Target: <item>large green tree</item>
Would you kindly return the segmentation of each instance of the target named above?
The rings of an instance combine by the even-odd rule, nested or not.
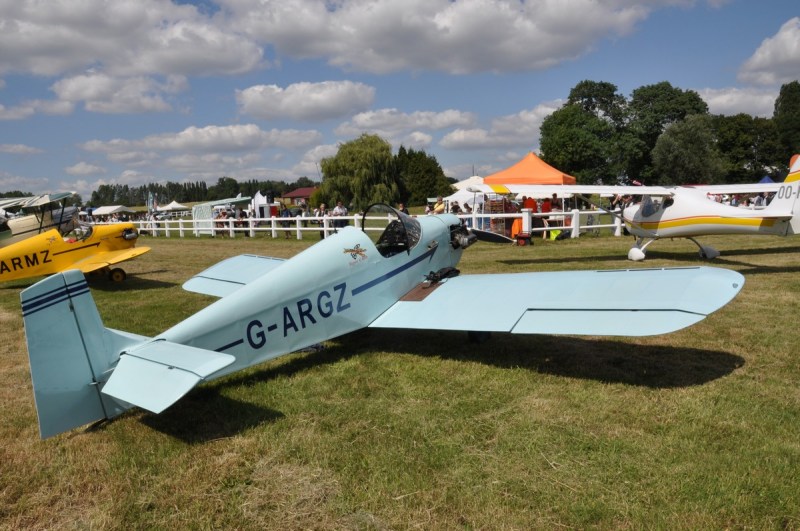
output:
[[[364,134],[358,138],[340,145],[336,155],[323,159],[320,164],[323,176],[321,186],[312,200],[318,202],[323,201],[331,205],[340,200],[355,210],[361,210],[373,203],[382,202],[393,204],[399,201],[402,188],[390,143],[376,135]]]
[[[670,124],[658,139],[652,153],[654,174],[657,176],[654,184],[672,185],[693,184],[712,184],[720,182],[725,174],[726,168],[724,161],[717,148],[710,115],[689,115],[682,121]]]
[[[655,146],[657,140],[667,126],[681,121],[691,114],[708,114],[708,106],[696,91],[678,89],[666,81],[655,84],[639,87],[632,92],[628,107],[628,130],[640,140],[643,148],[638,151],[638,155],[627,161],[626,174],[631,178],[650,180],[653,176],[653,166],[651,158],[651,151]]]
[[[732,116],[717,115],[712,117],[711,124],[714,130],[716,145],[724,159],[726,166],[726,183],[750,183],[757,182],[766,175],[777,176],[778,168],[785,166],[786,162],[781,150],[774,121],[766,118],[754,117],[743,113]]]
[[[617,92],[617,87],[613,83],[584,80],[571,89],[566,105],[579,105],[583,111],[610,122],[616,127],[621,127],[625,124],[626,107],[627,103],[625,97]]]
[[[409,205],[423,205],[427,203],[427,198],[439,195],[449,195],[452,191],[452,187],[435,157],[422,150],[407,149],[401,145],[396,156],[396,166],[405,192],[401,198]]]
[[[800,82],[793,81],[782,86],[778,97],[775,102],[773,118],[777,131],[778,137],[784,151],[787,163],[792,154],[800,153]]]
[[[611,123],[586,110],[580,104],[567,104],[544,119],[541,129],[540,144],[542,159],[562,171],[575,176],[580,183],[594,184],[599,180],[607,179],[613,175],[610,164],[615,128]]]

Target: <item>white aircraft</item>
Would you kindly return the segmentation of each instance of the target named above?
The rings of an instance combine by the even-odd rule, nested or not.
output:
[[[76,195],[75,191],[16,198],[0,198],[0,246],[6,246],[56,228],[62,236],[78,226],[78,207],[65,207],[65,200]]]
[[[248,255],[227,259],[188,280],[183,288],[222,298],[153,338],[105,328],[82,273],[76,270],[55,274],[21,292],[25,331],[41,437],[45,438],[97,420],[110,419],[135,406],[159,414],[196,385],[365,327],[458,330],[480,333],[480,340],[488,332],[641,336],[666,333],[692,325],[729,302],[741,289],[745,278],[735,271],[708,267],[633,270],[554,272],[458,276],[457,264],[464,250],[478,239],[452,214],[411,218],[385,205],[374,205],[365,212],[361,230],[349,226],[288,260]],[[510,297],[479,297],[475,295],[489,290],[514,295]]]
[[[701,258],[711,259],[719,256],[719,251],[709,246],[700,244],[695,237],[706,235],[752,234],[786,236],[800,233],[800,156],[794,155],[790,172],[783,183],[739,185],[712,185],[691,187],[561,185],[509,185],[504,188],[510,193],[518,195],[549,196],[554,193],[561,197],[573,195],[615,194],[625,196],[642,196],[641,202],[631,204],[622,210],[621,215],[628,231],[637,238],[635,245],[629,250],[628,258],[635,261],[644,260],[646,248],[654,241],[664,238],[687,238],[699,246]],[[735,193],[775,193],[772,201],[764,209],[754,209],[732,206],[709,199],[708,194],[730,194]],[[504,192],[496,186],[481,185],[475,188],[487,193]]]

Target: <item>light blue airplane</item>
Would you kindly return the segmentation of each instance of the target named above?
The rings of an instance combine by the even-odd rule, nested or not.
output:
[[[110,419],[135,406],[160,414],[196,385],[365,327],[456,330],[509,333],[643,336],[670,332],[696,323],[729,302],[743,286],[744,278],[737,272],[711,267],[470,275],[458,276],[456,266],[464,250],[478,238],[452,214],[411,218],[385,205],[374,205],[364,213],[363,229],[348,227],[288,260],[244,255],[222,261],[184,283],[185,289],[222,298],[152,339],[104,327],[82,272],[69,271],[51,276],[21,292],[21,301],[41,438],[46,438],[97,420]],[[502,295],[495,297],[480,296],[490,292]],[[384,221],[375,228],[376,215]]]

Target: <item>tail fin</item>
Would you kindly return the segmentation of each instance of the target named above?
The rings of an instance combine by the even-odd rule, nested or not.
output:
[[[104,328],[83,274],[73,270],[51,276],[24,290],[21,295],[25,331],[41,437],[46,438],[90,422],[119,415],[127,406],[101,394],[99,385],[107,376],[107,372],[117,360],[121,344],[140,342],[143,338],[118,334]]]
[[[790,160],[790,168],[789,173],[786,178],[784,182],[788,183],[800,180],[800,154],[794,154]]]
[[[780,186],[768,208],[777,210],[790,212],[791,217],[784,222],[784,226],[781,231],[782,235],[800,234],[800,155],[795,154],[791,159],[789,173],[784,181]]]
[[[105,328],[90,293],[83,272],[72,270],[50,276],[23,291],[21,295],[24,322],[41,438],[45,438],[97,420],[112,418],[135,405],[157,413],[163,411],[196,385],[236,361],[234,356]]]

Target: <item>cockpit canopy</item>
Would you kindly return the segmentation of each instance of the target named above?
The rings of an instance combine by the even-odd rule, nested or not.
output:
[[[402,252],[408,252],[419,243],[421,236],[421,228],[419,222],[413,218],[385,204],[378,203],[372,205],[366,209],[362,218],[362,229],[375,244],[380,254],[386,258]]]

